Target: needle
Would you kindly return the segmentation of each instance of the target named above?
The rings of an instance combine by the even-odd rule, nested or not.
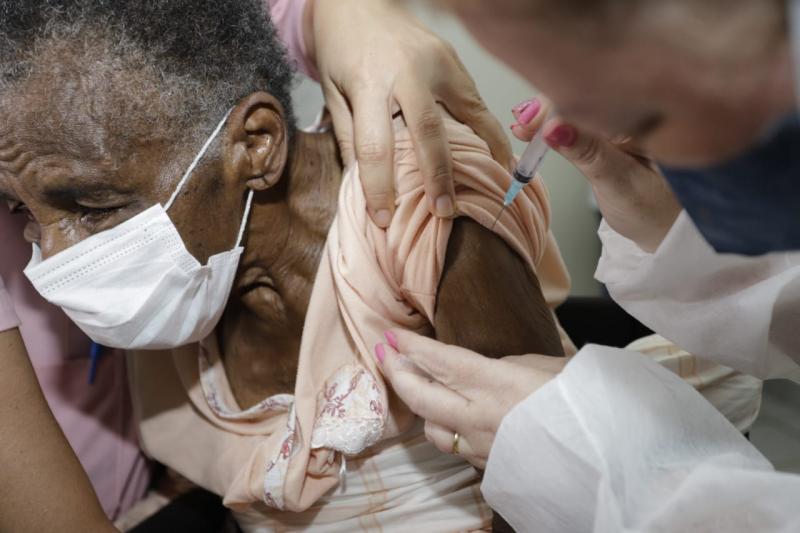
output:
[[[491,226],[490,231],[493,231],[499,219],[505,210],[506,206],[504,205],[500,212],[499,212],[492,225]]]

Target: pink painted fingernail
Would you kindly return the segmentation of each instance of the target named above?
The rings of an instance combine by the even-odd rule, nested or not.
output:
[[[382,343],[377,343],[375,347],[375,352],[377,360],[378,358],[379,363],[383,364],[385,358],[386,352],[385,354],[385,349]]]
[[[518,118],[520,114],[537,100],[536,98],[532,98],[524,101],[516,105],[512,110],[512,114],[515,118]]]
[[[577,140],[578,136],[578,132],[577,129],[571,126],[562,124],[553,129],[551,132],[546,135],[546,140],[551,146],[568,148],[573,146]]]
[[[540,111],[542,106],[540,100],[535,98],[527,102],[527,104],[515,116],[519,125],[526,125],[530,124]]]
[[[386,331],[384,335],[387,341],[391,347],[398,351],[399,351],[398,339],[397,338],[395,334],[391,331]]]

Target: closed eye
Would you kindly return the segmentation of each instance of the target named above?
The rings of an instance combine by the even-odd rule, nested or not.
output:
[[[78,204],[78,210],[81,223],[88,227],[91,230],[97,230],[98,226],[101,226],[127,207],[127,205],[112,206],[106,207],[101,207],[87,206]]]

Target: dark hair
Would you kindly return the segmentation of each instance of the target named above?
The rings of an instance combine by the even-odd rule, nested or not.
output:
[[[262,90],[271,93],[284,106],[291,131],[294,122],[290,95],[294,71],[269,19],[266,2],[259,0],[0,0],[0,90],[4,90],[31,75],[48,48],[57,47],[63,57],[65,51],[72,51],[73,58],[70,67],[64,66],[60,74],[90,77],[107,86],[124,77],[124,70],[134,71],[136,77],[147,77],[151,94],[156,92],[162,108],[171,108],[167,120],[189,121],[193,127],[213,125],[238,101],[254,91]],[[143,97],[138,108],[150,105]],[[61,61],[56,58],[49,63],[59,65]]]

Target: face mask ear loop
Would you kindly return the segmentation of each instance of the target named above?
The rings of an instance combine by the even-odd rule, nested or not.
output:
[[[168,211],[174,203],[183,187],[197,166],[204,156],[209,147],[219,134],[233,110],[232,107],[225,115],[212,134],[208,139],[187,170],[179,182],[175,190],[169,200],[164,206],[165,211]]]
[[[246,202],[245,209],[242,221],[240,227],[235,247],[238,248],[241,244],[243,237],[248,221],[251,209],[253,199],[254,195],[254,191],[251,189],[248,194]]]

